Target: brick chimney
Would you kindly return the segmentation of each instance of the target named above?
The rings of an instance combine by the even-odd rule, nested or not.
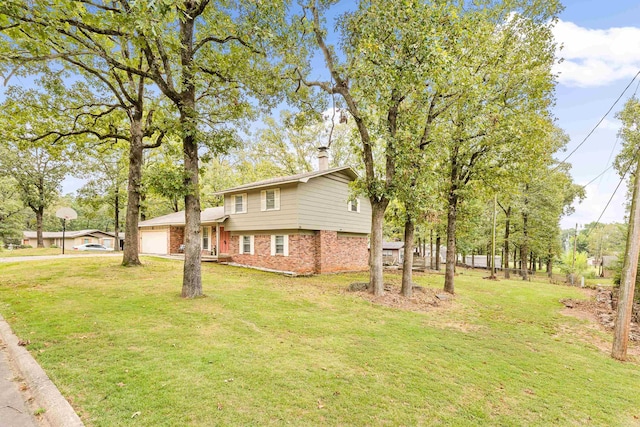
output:
[[[328,170],[329,166],[329,162],[328,149],[330,147],[319,147],[318,150],[318,169],[319,171],[323,171]]]

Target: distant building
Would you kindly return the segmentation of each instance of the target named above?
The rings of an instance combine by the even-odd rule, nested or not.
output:
[[[97,243],[109,248],[115,248],[115,234],[111,232],[106,232],[94,229],[89,230],[67,231],[64,233],[65,247],[68,248],[79,245],[93,243]],[[53,246],[62,247],[63,236],[63,232],[43,232],[43,241],[44,247],[49,247]],[[37,231],[23,231],[22,244],[37,247]],[[119,233],[118,238],[121,248],[125,238],[124,233]]]

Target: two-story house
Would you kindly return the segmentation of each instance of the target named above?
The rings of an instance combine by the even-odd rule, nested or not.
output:
[[[224,207],[206,209],[202,214],[202,247],[205,254],[219,257],[235,264],[299,274],[306,274],[364,270],[368,269],[368,237],[371,221],[371,209],[368,199],[361,197],[352,197],[349,185],[358,175],[349,167],[338,167],[251,183],[221,191],[217,194],[224,196]],[[141,246],[142,252],[161,253],[174,253],[181,243],[184,224],[184,213],[177,213],[140,223]],[[152,238],[165,245],[160,249],[150,250],[153,245],[145,244]],[[173,220],[162,220],[173,215]]]

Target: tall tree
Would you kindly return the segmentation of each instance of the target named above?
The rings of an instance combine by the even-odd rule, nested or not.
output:
[[[5,57],[14,68],[9,72],[39,72],[43,69],[65,67],[75,74],[74,79],[83,77],[88,83],[89,89],[80,93],[86,96],[80,99],[78,91],[68,91],[68,99],[60,99],[65,114],[71,118],[73,125],[64,129],[51,129],[49,134],[61,137],[84,135],[103,140],[119,139],[129,141],[129,169],[127,197],[126,230],[127,237],[123,255],[123,265],[140,265],[138,245],[138,225],[143,150],[161,145],[163,133],[153,118],[156,106],[147,89],[148,82],[144,74],[149,68],[139,46],[132,43],[128,30],[133,22],[121,8],[126,2],[113,3],[109,1],[86,2],[81,0],[61,0],[52,4],[45,2],[34,3],[23,0],[8,0],[0,4],[0,18],[7,23],[1,28],[5,37],[0,45],[0,50],[7,50]],[[105,117],[113,123],[118,121],[110,117],[115,112],[123,113],[129,122],[126,127],[100,126]],[[114,66],[113,62],[122,62],[128,64],[129,70],[123,70]]]
[[[96,210],[102,205],[106,205],[111,212],[114,226],[115,243],[114,250],[120,251],[120,212],[126,204],[126,188],[128,172],[128,159],[126,145],[116,140],[113,145],[105,145],[91,151],[81,166],[82,176],[89,180],[78,192],[79,196],[90,202]]]
[[[21,146],[19,142],[14,140],[5,141],[0,146],[0,175],[12,176],[16,181],[20,197],[25,206],[32,210],[36,217],[37,247],[44,247],[42,234],[43,230],[43,219],[45,210],[55,201],[58,196],[61,184],[69,169],[68,162],[63,153],[52,152],[41,146]]]
[[[19,189],[16,181],[13,177],[0,174],[0,246],[9,239],[19,239],[24,226],[23,221],[24,212],[25,208],[21,201]]]
[[[311,42],[321,53],[329,78],[323,81],[307,79],[308,65],[298,70],[301,81],[308,87],[317,88],[326,94],[339,97],[355,123],[358,139],[357,149],[361,156],[364,172],[361,189],[369,198],[372,208],[372,217],[370,253],[370,290],[377,295],[383,294],[382,261],[382,228],[385,211],[395,195],[396,179],[396,163],[406,141],[402,136],[405,120],[413,120],[404,106],[410,94],[427,85],[427,76],[437,71],[446,59],[442,45],[447,43],[448,37],[441,37],[451,18],[456,16],[455,6],[411,1],[397,7],[391,7],[384,1],[359,2],[355,10],[343,15],[339,22],[341,51],[328,42],[328,32],[323,23],[326,4],[311,0],[303,7],[311,30]]]
[[[278,80],[269,74],[274,56],[266,59],[269,41],[278,36],[278,31],[283,31],[284,11],[280,3],[213,2],[209,0],[183,0],[170,4],[157,4],[153,2],[121,2],[116,5],[117,12],[127,17],[131,25],[118,29],[118,33],[130,31],[126,36],[132,40],[134,45],[140,46],[149,70],[145,71],[132,67],[129,62],[109,57],[109,64],[128,73],[141,75],[152,80],[178,112],[178,127],[183,148],[184,186],[187,190],[185,197],[185,255],[182,296],[191,298],[202,295],[200,255],[200,237],[199,144],[206,145],[215,152],[225,152],[234,142],[235,132],[230,123],[247,117],[253,105],[250,96],[273,95],[277,91],[274,82]],[[273,96],[269,99],[261,96],[263,105],[277,101]]]
[[[491,181],[492,176],[508,165],[524,161],[544,152],[548,148],[539,143],[545,140],[535,136],[541,124],[548,121],[548,109],[552,100],[553,79],[550,69],[554,61],[554,46],[550,23],[559,9],[558,2],[526,1],[497,3],[490,8],[480,8],[469,13],[466,23],[468,30],[459,42],[464,48],[464,61],[460,61],[452,78],[461,94],[443,116],[435,131],[439,143],[436,149],[442,155],[447,184],[447,261],[444,290],[454,293],[454,274],[456,250],[456,230],[459,204],[469,194],[468,189],[472,180]]]

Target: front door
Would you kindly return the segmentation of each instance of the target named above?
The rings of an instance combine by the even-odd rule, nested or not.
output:
[[[230,232],[223,229],[225,228],[221,226],[219,230],[220,230],[220,235],[219,239],[220,245],[219,253],[222,254],[228,254],[229,252],[229,248]]]

